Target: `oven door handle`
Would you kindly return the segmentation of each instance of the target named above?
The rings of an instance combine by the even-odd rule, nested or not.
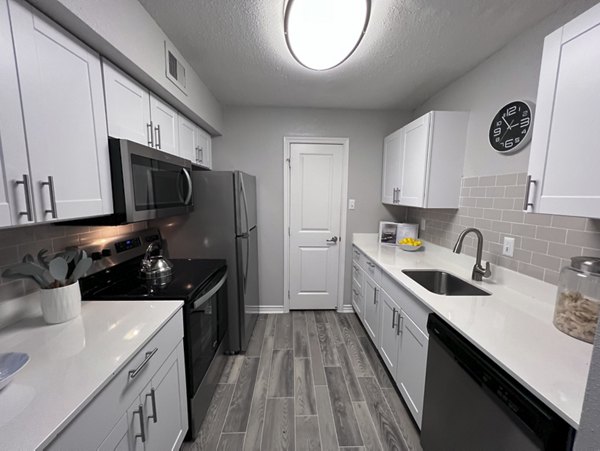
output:
[[[208,292],[198,299],[193,303],[191,313],[197,311],[205,303],[211,298],[212,298],[217,291],[223,286],[227,279],[227,271],[215,286],[211,288]]]

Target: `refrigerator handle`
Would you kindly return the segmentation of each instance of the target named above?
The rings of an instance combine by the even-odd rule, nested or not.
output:
[[[249,238],[245,238],[246,244],[246,259],[244,271],[243,281],[244,291],[244,295],[246,295],[246,290],[248,274],[249,267],[250,253],[250,238],[248,237]]]
[[[249,233],[249,227],[250,229],[249,222],[248,214],[247,199],[244,185],[243,176],[240,172],[239,176],[240,178],[240,185],[243,201],[244,207],[244,211],[246,222],[246,229],[244,233],[247,234]]]

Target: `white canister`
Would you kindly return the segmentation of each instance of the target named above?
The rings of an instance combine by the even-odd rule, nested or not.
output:
[[[417,239],[419,232],[419,224],[401,223],[397,223],[397,239],[396,244],[404,238],[410,238]]]
[[[77,282],[63,287],[47,289],[42,289],[40,293],[41,299],[41,306],[44,319],[47,323],[52,324],[63,323],[79,316],[81,312],[81,294],[79,282]]]

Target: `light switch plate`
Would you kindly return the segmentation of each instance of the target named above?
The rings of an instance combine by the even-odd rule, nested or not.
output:
[[[503,247],[502,254],[506,256],[513,257],[515,240],[513,237],[504,237],[503,243]]]
[[[348,204],[349,211],[350,210],[354,210],[355,208],[355,199],[349,199]]]

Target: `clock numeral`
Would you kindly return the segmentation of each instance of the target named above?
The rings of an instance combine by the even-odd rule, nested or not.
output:
[[[502,130],[500,129],[502,128],[495,128],[493,132],[494,137],[500,136]]]
[[[517,107],[513,105],[514,106],[512,106],[506,110],[506,116],[510,116],[516,113],[517,109]]]
[[[520,122],[520,126],[521,128],[528,127],[530,124],[530,118],[528,117],[524,117],[526,118],[522,118]]]
[[[512,148],[514,145],[513,139],[509,139],[504,142],[504,147],[508,149],[508,148]]]

